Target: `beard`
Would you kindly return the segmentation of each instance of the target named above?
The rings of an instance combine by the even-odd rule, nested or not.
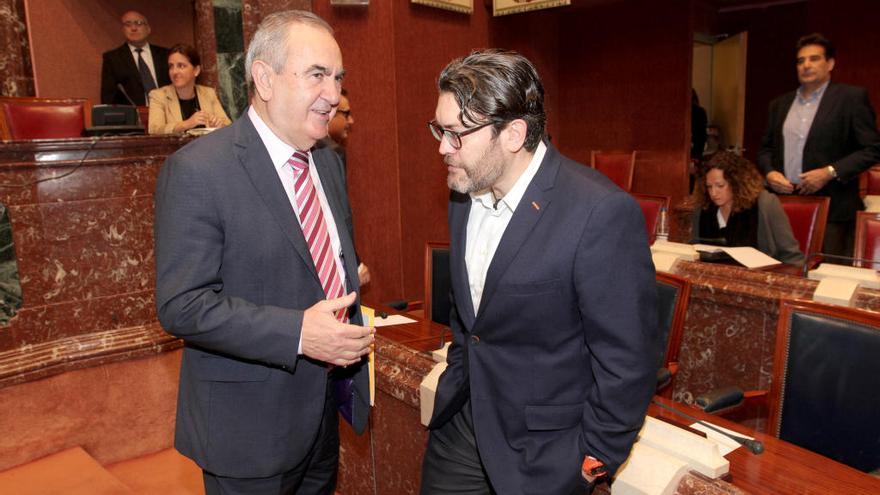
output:
[[[457,165],[453,163],[449,154],[444,157],[444,162],[448,165],[456,167],[456,171],[464,172],[463,176],[454,172],[450,172],[447,177],[447,184],[450,189],[462,194],[466,194],[487,189],[494,185],[501,176],[504,170],[504,158],[497,141],[493,140],[491,144],[475,162],[469,164],[463,163]]]

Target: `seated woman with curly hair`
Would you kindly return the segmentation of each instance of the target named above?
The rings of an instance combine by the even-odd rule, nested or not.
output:
[[[724,239],[727,246],[751,246],[780,261],[790,264],[803,264],[804,257],[792,232],[791,226],[778,198],[764,189],[763,179],[754,164],[742,157],[730,152],[718,152],[700,170],[691,199],[695,205],[692,223],[692,237],[695,242],[702,242],[706,239]]]

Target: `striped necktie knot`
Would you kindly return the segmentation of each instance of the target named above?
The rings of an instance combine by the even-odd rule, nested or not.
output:
[[[309,164],[309,152],[307,151],[305,152],[296,150],[288,161],[295,170],[299,172],[308,168]]]

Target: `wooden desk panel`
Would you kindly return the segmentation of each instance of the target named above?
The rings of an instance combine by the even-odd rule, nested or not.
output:
[[[424,454],[426,430],[419,422],[419,384],[434,364],[428,352],[439,347],[439,335],[445,328],[431,322],[421,321],[415,324],[379,328],[377,342],[377,398],[367,438],[357,437],[346,428],[342,429],[342,452],[346,453],[340,467],[340,492],[418,494],[421,461]],[[676,493],[682,495],[705,494],[827,494],[831,493],[880,494],[880,480],[826,458],[767,435],[666,399],[655,397],[657,401],[683,411],[690,415],[756,438],[765,443],[765,453],[756,456],[741,448],[725,456],[731,463],[730,482],[703,479],[695,475],[689,475],[682,481]],[[690,421],[652,405],[647,413],[681,425],[690,425]],[[374,492],[373,487],[367,480],[375,482],[378,490]],[[429,334],[419,340],[413,336]],[[374,458],[375,468],[369,467]]]
[[[12,141],[0,143],[0,201],[8,208],[22,289],[23,305],[7,327],[0,327],[0,387],[87,366],[158,353],[180,346],[179,342],[160,328],[155,315],[153,241],[153,197],[157,174],[166,157],[193,138],[177,136],[136,136]]]

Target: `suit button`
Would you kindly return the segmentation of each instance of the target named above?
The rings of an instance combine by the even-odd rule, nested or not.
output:
[[[471,335],[471,340],[473,345],[479,344],[480,340],[479,336],[473,335],[472,337]]]

